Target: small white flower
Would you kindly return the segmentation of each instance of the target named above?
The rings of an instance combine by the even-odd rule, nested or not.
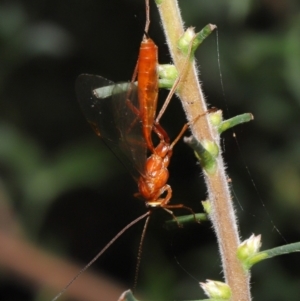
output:
[[[241,260],[249,260],[250,258],[258,253],[261,246],[261,235],[254,236],[256,235],[252,234],[248,239],[242,242],[238,248],[237,253],[238,258]]]
[[[231,296],[231,290],[229,286],[225,283],[217,281],[209,280],[207,280],[206,283],[200,283],[200,285],[208,297],[212,299],[227,300],[229,300]]]

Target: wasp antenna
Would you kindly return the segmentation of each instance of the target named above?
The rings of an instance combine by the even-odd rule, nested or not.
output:
[[[138,280],[138,277],[141,260],[143,244],[145,237],[146,232],[148,225],[150,217],[150,215],[149,215],[146,220],[145,223],[141,237],[140,243],[139,245],[137,261],[135,274],[133,290],[133,292],[136,288]],[[149,212],[151,212],[150,210]]]
[[[55,296],[51,301],[55,301],[63,295],[72,284],[76,281],[79,276],[89,268],[105,251],[121,236],[122,236],[124,232],[125,232],[134,225],[138,222],[146,217],[150,214],[149,210],[148,212],[140,216],[131,222],[122,229],[97,255],[83,268],[79,271],[77,275],[63,288],[60,293]]]

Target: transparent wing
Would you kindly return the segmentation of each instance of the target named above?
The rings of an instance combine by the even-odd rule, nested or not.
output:
[[[101,137],[112,151],[121,161],[136,179],[143,174],[146,160],[147,150],[142,131],[142,124],[139,115],[137,92],[136,85],[127,83],[121,84],[116,84],[102,77],[95,75],[83,74],[78,77],[76,84],[76,91],[78,100],[82,110],[87,120],[95,131],[97,135]]]

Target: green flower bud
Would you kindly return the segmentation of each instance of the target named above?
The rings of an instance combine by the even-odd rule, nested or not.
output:
[[[231,290],[229,286],[225,283],[217,281],[209,280],[207,280],[206,283],[200,283],[200,285],[204,291],[207,296],[211,299],[224,300],[224,301],[229,300],[230,300],[231,296]]]
[[[203,201],[201,202],[204,209],[204,212],[209,215],[211,212],[211,208],[212,210],[211,206],[211,202],[208,200]]]
[[[201,142],[203,146],[214,158],[218,156],[219,152],[219,148],[217,144],[213,141],[207,140],[202,140]]]
[[[170,64],[162,64],[158,66],[158,73],[160,78],[163,79],[173,80],[175,81],[178,76],[178,74],[177,70],[175,66]]]
[[[241,243],[238,248],[237,252],[237,256],[238,258],[241,262],[245,270],[249,270],[253,264],[265,258],[264,254],[261,256],[257,256],[260,248],[261,246],[261,235],[254,236],[254,234],[252,234],[249,238]]]
[[[209,114],[209,118],[211,122],[211,124],[217,127],[220,125],[223,120],[222,111],[220,110],[217,111]]]

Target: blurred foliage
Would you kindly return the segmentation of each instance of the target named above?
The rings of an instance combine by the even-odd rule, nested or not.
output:
[[[77,104],[74,89],[75,78],[81,73],[92,73],[101,75],[115,81],[127,80],[131,78],[144,28],[144,1],[131,0],[83,1],[20,1],[0,1],[0,174],[1,202],[10,206],[20,224],[23,234],[35,242],[86,263],[124,224],[145,211],[144,205],[132,196],[137,188],[131,177],[95,136],[84,119]],[[246,239],[251,233],[262,234],[263,249],[299,240],[300,188],[300,108],[300,4],[298,0],[228,1],[179,0],[186,26],[195,26],[198,31],[208,23],[216,24],[219,31],[204,42],[196,54],[200,67],[202,84],[209,103],[223,110],[227,118],[249,111],[254,115],[254,121],[236,128],[238,147],[230,132],[223,136],[225,155],[240,221],[241,235]],[[159,213],[152,218],[146,238],[142,260],[140,290],[156,300],[181,299],[200,299],[203,295],[196,281],[181,269],[174,259],[174,255],[185,270],[199,280],[220,279],[220,267],[213,233],[207,223],[169,233],[161,229],[165,215]],[[253,269],[252,292],[256,300],[299,300],[300,273],[294,267],[299,257],[287,256],[263,263]],[[205,189],[192,151],[181,142],[175,149],[170,168],[170,182],[174,193],[173,202],[183,202],[201,212],[200,201],[205,199]],[[130,236],[108,251],[105,261],[100,259],[94,267],[122,280],[129,288],[132,284],[137,250],[141,229],[138,225]],[[36,292],[3,271],[1,275],[0,300],[33,300]],[[175,99],[161,121],[171,137],[175,137],[185,120],[179,102]],[[150,34],[158,45],[161,63],[171,63],[155,6],[152,4]],[[161,91],[161,97],[165,98],[166,92]]]

